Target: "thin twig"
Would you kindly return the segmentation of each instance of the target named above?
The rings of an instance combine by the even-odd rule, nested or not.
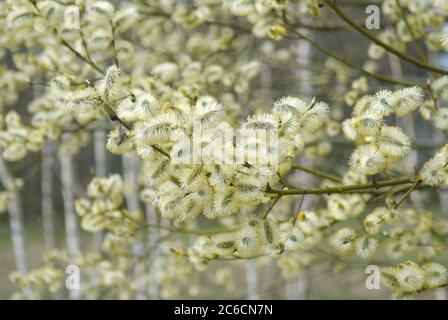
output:
[[[271,188],[268,184],[266,191],[267,193],[276,194],[287,195],[310,194],[329,194],[351,192],[357,192],[370,189],[378,189],[391,186],[414,183],[422,181],[420,177],[415,177],[413,178],[406,178],[393,180],[389,180],[378,182],[373,182],[369,184],[349,185],[344,186],[328,187],[309,189],[303,189],[299,188],[295,189],[289,189],[285,190],[275,189]]]
[[[324,178],[331,181],[338,183],[342,183],[342,179],[336,176],[329,173],[324,172],[314,169],[305,167],[299,164],[293,164],[292,167],[294,169],[302,171],[319,177]]]

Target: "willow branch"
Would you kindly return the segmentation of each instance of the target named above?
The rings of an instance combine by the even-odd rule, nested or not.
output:
[[[343,186],[329,187],[306,189],[302,189],[302,188],[282,190],[272,188],[268,185],[265,192],[272,194],[290,195],[311,194],[331,194],[353,192],[357,193],[360,191],[372,189],[378,189],[386,187],[415,183],[422,181],[420,177],[416,177],[412,178],[395,179],[378,182],[375,182],[368,184],[349,185]]]
[[[360,72],[365,75],[375,79],[382,82],[406,86],[427,86],[424,84],[414,83],[402,80],[395,79],[385,75],[376,74],[366,70],[362,67],[353,62],[341,55],[329,49],[324,46],[313,40],[309,37],[294,29],[290,28],[289,29],[292,33],[297,35],[300,38],[308,42],[320,51],[334,59],[339,61],[351,68]],[[288,25],[290,24],[286,22]]]
[[[85,57],[64,40],[62,38],[61,43],[79,58],[88,64],[94,69],[100,73],[103,74],[103,71],[91,60]]]
[[[357,24],[349,17],[335,4],[334,0],[322,0],[343,20],[357,31],[376,44],[382,47],[386,50],[398,57],[402,59],[423,69],[433,72],[445,75],[448,75],[448,71],[438,68],[434,66],[421,61],[414,58],[405,53],[401,52],[389,45],[379,39],[371,33],[362,27]]]
[[[395,209],[399,208],[400,206],[411,194],[421,182],[422,181],[416,181],[407,191],[402,197],[395,205]]]

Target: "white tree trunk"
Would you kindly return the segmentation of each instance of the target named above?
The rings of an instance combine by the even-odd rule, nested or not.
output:
[[[61,168],[62,194],[64,205],[64,214],[66,237],[67,249],[70,256],[75,256],[81,253],[81,246],[79,224],[74,205],[74,176],[73,159],[72,155],[63,155],[60,160]],[[70,290],[69,293],[70,299],[75,300],[80,298],[80,290]]]
[[[139,159],[134,155],[130,156],[125,154],[122,158],[123,174],[125,183],[128,189],[126,197],[127,208],[131,214],[140,211],[139,196],[138,176],[139,170]],[[137,289],[137,299],[142,300],[147,298],[147,283],[145,269],[143,261],[139,261],[136,265],[134,272],[135,272],[135,276]],[[137,257],[141,257],[143,253],[143,239],[138,239],[137,244],[133,248],[133,254]]]
[[[148,241],[151,246],[155,243],[154,249],[151,253],[150,258],[150,263],[149,286],[149,298],[154,299],[158,299],[160,294],[158,278],[160,268],[159,257],[160,253],[160,249],[159,244],[155,244],[158,240],[162,234],[159,229],[148,228]],[[159,220],[153,206],[150,204],[146,204],[145,208],[147,223],[153,225],[160,225]]]
[[[10,198],[8,204],[8,209],[12,241],[17,271],[22,274],[27,274],[28,268],[26,259],[23,221],[23,213],[21,197],[20,193],[15,191],[15,184],[14,179],[10,174],[6,164],[1,156],[0,159],[0,179],[3,186],[10,194]]]
[[[246,261],[245,269],[246,267],[246,279],[247,295],[247,299],[250,300],[257,300],[260,298],[258,292],[258,271],[257,267],[256,260],[250,259]]]
[[[49,250],[56,248],[55,223],[53,200],[53,177],[54,155],[55,148],[54,143],[48,142],[44,144],[42,151],[41,178],[42,206],[42,217],[44,236],[46,247]]]
[[[97,129],[94,133],[94,151],[95,171],[95,175],[99,177],[103,177],[107,175],[107,163],[106,136],[106,132],[102,129]]]
[[[107,174],[107,161],[106,138],[106,132],[102,129],[98,129],[94,131],[94,150],[95,172],[95,176],[100,177],[105,177]],[[97,249],[100,247],[104,236],[103,232],[96,232],[93,237],[93,247]]]
[[[61,159],[61,171],[62,193],[64,205],[64,212],[65,224],[67,247],[69,254],[75,255],[80,253],[80,238],[78,222],[78,218],[75,211],[74,202],[74,178],[73,159],[71,155],[64,155]]]

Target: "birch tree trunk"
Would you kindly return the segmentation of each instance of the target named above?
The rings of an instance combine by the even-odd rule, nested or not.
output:
[[[251,259],[247,259],[245,267],[246,267],[246,279],[247,295],[247,299],[250,300],[257,300],[259,299],[258,288],[258,271],[257,267],[256,260]]]
[[[134,213],[140,211],[139,197],[138,176],[140,163],[138,158],[134,155],[124,155],[122,158],[123,174],[125,183],[128,189],[126,196],[127,207],[130,213]],[[135,276],[137,289],[137,299],[142,300],[147,298],[147,281],[145,275],[145,268],[143,262],[139,261],[136,265],[134,272],[135,272]],[[140,259],[143,253],[142,239],[138,239],[136,244],[133,248],[133,254]]]
[[[78,255],[81,251],[80,231],[79,229],[78,218],[75,211],[74,202],[74,179],[73,156],[69,154],[70,155],[63,155],[60,160],[61,168],[62,194],[64,205],[64,216],[67,248],[69,255],[73,256]],[[80,290],[73,289],[69,291],[69,298],[73,300],[79,299],[80,295]]]
[[[11,237],[17,271],[22,275],[27,273],[28,269],[26,258],[23,220],[23,215],[22,202],[20,193],[15,191],[15,182],[8,169],[7,166],[2,157],[0,157],[0,179],[3,186],[10,194],[10,198],[8,204],[8,209],[11,233]]]
[[[74,179],[73,160],[72,155],[64,155],[61,159],[61,169],[62,193],[64,205],[64,211],[65,225],[67,246],[69,254],[75,255],[80,253],[80,237],[78,223],[78,218],[75,211],[74,202]]]
[[[148,294],[150,299],[158,299],[160,295],[158,276],[160,268],[159,258],[160,252],[160,248],[159,243],[155,244],[162,235],[161,230],[148,228],[148,240],[150,245],[156,244],[155,245],[154,249],[151,253],[150,260],[149,288]],[[160,219],[158,219],[156,212],[151,204],[146,204],[145,208],[147,223],[153,225],[160,225]]]
[[[56,248],[55,223],[53,200],[53,177],[54,155],[55,148],[53,142],[48,142],[44,144],[42,151],[41,178],[42,206],[42,220],[44,232],[44,237],[47,249],[50,250]]]
[[[94,131],[94,150],[95,172],[96,177],[105,177],[107,174],[107,160],[106,139],[106,132],[102,129],[98,129]],[[103,232],[96,232],[93,237],[93,247],[97,249],[100,247],[104,236]]]

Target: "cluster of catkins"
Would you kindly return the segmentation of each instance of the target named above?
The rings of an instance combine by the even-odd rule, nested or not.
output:
[[[117,287],[121,288],[111,295],[118,299],[130,299],[134,296],[137,289],[137,285],[126,277],[126,273],[132,271],[133,266],[132,261],[127,258],[124,253],[120,254],[115,253],[113,257],[106,258],[98,252],[92,252],[77,256],[69,255],[65,251],[54,249],[45,253],[43,257],[45,265],[39,268],[34,269],[25,275],[18,272],[13,272],[10,276],[10,280],[20,288],[26,288],[24,291],[15,293],[12,298],[15,299],[44,299],[53,296],[63,298],[67,292],[65,286],[67,275],[65,270],[70,272],[75,271],[68,268],[73,267],[78,268],[82,273],[80,291],[81,295],[89,299],[97,299],[101,297],[104,290],[112,290]]]
[[[129,96],[122,100],[115,112],[111,106],[117,101],[116,97],[119,92],[120,70],[114,65],[107,69],[105,77],[97,87],[90,87],[70,93],[68,108],[72,110],[80,110],[103,109],[117,117],[122,124],[110,132],[107,147],[112,153],[123,154],[135,151],[144,160],[143,167],[145,182],[154,188],[152,194],[148,191],[145,197],[150,197],[164,218],[184,221],[194,219],[201,213],[210,218],[228,216],[239,211],[243,207],[254,207],[271,199],[265,192],[268,185],[275,185],[283,174],[289,171],[291,164],[304,146],[304,136],[313,132],[320,128],[328,117],[329,111],[327,104],[320,102],[307,103],[299,98],[289,97],[278,99],[271,113],[262,113],[251,116],[236,129],[227,121],[225,108],[211,96],[198,97],[192,101],[184,98],[177,103],[163,103],[151,94],[140,89],[131,90]],[[239,143],[235,143],[233,137],[235,131],[243,137]]]
[[[218,234],[216,235],[199,237],[195,243],[188,249],[188,256],[191,262],[200,270],[204,268],[209,260],[220,258],[228,259],[249,258],[260,256],[277,256],[281,254],[285,251],[296,251],[300,249],[308,249],[316,245],[321,239],[320,229],[329,225],[329,221],[324,215],[311,211],[303,211],[298,213],[296,217],[287,221],[282,222],[271,216],[264,219],[253,215],[248,215],[244,217],[240,227],[236,231]]]
[[[423,90],[417,87],[412,87],[394,91],[382,90],[372,96],[368,95],[358,100],[353,109],[352,118],[348,119],[343,122],[343,131],[348,138],[354,141],[359,145],[353,152],[349,160],[349,163],[352,169],[366,175],[375,175],[385,170],[393,163],[407,154],[411,149],[411,140],[400,127],[387,125],[385,118],[392,115],[403,116],[408,113],[414,111],[422,105],[423,101]]]
[[[448,145],[445,145],[442,149],[437,152],[432,158],[425,163],[420,171],[420,176],[425,184],[432,186],[437,186],[444,185],[448,184]]]
[[[267,185],[275,185],[279,180],[279,176],[285,174],[302,148],[304,143],[302,135],[317,130],[328,116],[328,106],[324,103],[308,104],[298,98],[287,97],[279,100],[275,103],[272,113],[257,114],[248,118],[237,130],[243,134],[249,133],[247,140],[238,145],[233,144],[233,139],[224,139],[226,133],[235,129],[225,119],[224,107],[213,98],[208,96],[199,98],[196,103],[161,106],[155,97],[146,93],[136,97],[135,102],[128,102],[127,110],[133,109],[131,120],[121,107],[118,108],[118,115],[135,122],[128,140],[123,141],[120,130],[112,131],[107,147],[113,152],[123,152],[135,149],[138,155],[144,160],[144,174],[148,183],[154,188],[153,193],[146,196],[152,197],[156,206],[164,218],[180,220],[192,220],[201,213],[210,218],[214,218],[232,215],[244,207],[253,207],[272,198],[265,192]],[[197,158],[189,157],[182,163],[175,163],[181,150],[192,150],[201,154]],[[160,153],[154,148],[155,144],[170,153],[170,158]],[[196,135],[193,128],[197,125],[201,126],[201,134]],[[263,139],[268,135],[276,139]]]
[[[35,152],[40,150],[45,139],[43,131],[22,123],[20,115],[14,111],[10,111],[4,117],[0,115],[0,148],[2,151],[2,158],[11,162],[19,161],[26,157],[29,152]]]
[[[437,288],[446,284],[448,277],[448,271],[444,266],[438,263],[431,262],[420,265],[412,261],[405,261],[395,266],[385,267],[381,268],[381,283],[385,286],[393,291],[393,298],[400,299],[411,299],[413,294],[425,290]]]
[[[81,218],[81,227],[88,232],[100,232],[104,230],[110,231],[103,242],[103,249],[107,251],[120,252],[128,250],[128,245],[134,240],[134,236],[136,229],[141,224],[141,217],[139,212],[128,212],[123,206],[125,187],[120,175],[115,174],[108,177],[94,177],[87,187],[87,194],[89,198],[80,198],[75,201],[75,207],[76,211]]]

